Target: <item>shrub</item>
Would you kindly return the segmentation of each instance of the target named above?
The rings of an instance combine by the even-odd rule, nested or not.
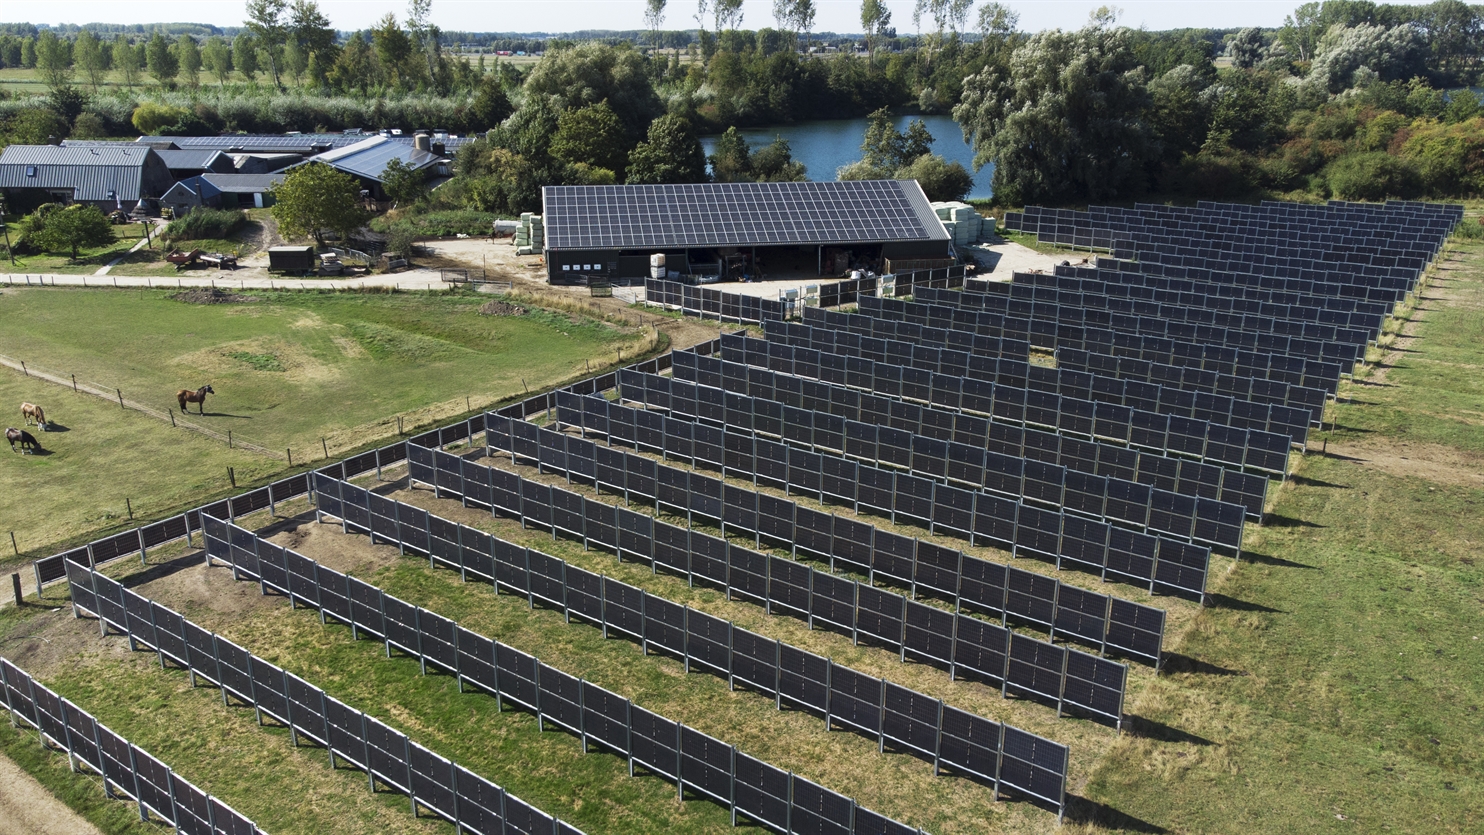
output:
[[[186,215],[172,221],[165,229],[164,236],[168,241],[178,241],[228,238],[233,233],[240,229],[247,219],[245,212],[230,210],[219,210],[207,208],[196,208]]]
[[[458,234],[477,235],[490,235],[494,220],[499,216],[491,212],[463,209],[434,211],[418,214],[404,214],[396,217],[384,216],[373,221],[371,225],[374,230],[390,235],[400,230],[405,230],[418,237],[450,237]]]
[[[1417,168],[1422,185],[1430,196],[1476,195],[1484,192],[1484,118],[1475,118],[1458,124],[1442,124],[1434,122],[1415,123],[1411,134],[1401,146],[1401,156]]]
[[[1416,193],[1419,179],[1416,167],[1410,161],[1381,152],[1368,152],[1342,156],[1328,165],[1324,172],[1329,189],[1334,196],[1344,200],[1359,200],[1378,201],[1394,197],[1409,197]]]
[[[147,101],[138,106],[132,115],[132,122],[136,129],[145,135],[157,135],[161,129],[174,125],[187,115],[188,111],[183,108]]]

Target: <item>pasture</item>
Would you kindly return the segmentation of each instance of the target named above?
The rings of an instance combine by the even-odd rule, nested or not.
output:
[[[226,466],[235,466],[239,485],[282,471],[290,448],[298,465],[396,435],[399,415],[405,430],[555,383],[617,361],[619,348],[630,359],[656,344],[652,332],[539,309],[522,316],[483,316],[476,311],[490,297],[480,294],[335,294],[265,293],[252,303],[200,305],[171,300],[171,292],[8,288],[0,296],[0,353],[97,385],[158,410],[177,409],[176,391],[212,384],[202,417],[193,404],[189,420],[271,450],[275,458],[235,450],[196,434],[7,369],[0,372],[0,400],[17,425],[21,401],[37,402],[71,432],[40,436],[53,457],[14,456],[0,474],[0,532],[16,530],[23,551],[37,555],[58,543],[123,521],[125,496],[133,500],[136,514],[157,514],[194,502],[226,486]]]

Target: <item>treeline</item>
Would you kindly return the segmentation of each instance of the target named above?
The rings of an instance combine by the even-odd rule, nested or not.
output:
[[[1478,95],[1466,86],[1478,84],[1484,47],[1484,9],[1451,0],[1420,6],[1400,6],[1348,1],[1304,4],[1279,31],[1243,29],[1224,38],[1220,48],[1204,38],[1161,39],[1117,25],[1113,16],[1097,17],[1081,30],[1022,34],[1008,30],[965,79],[954,115],[976,147],[976,162],[995,162],[994,195],[1001,204],[1066,203],[1126,199],[1150,193],[1217,198],[1277,194],[1354,199],[1469,196],[1484,192],[1484,124]]]

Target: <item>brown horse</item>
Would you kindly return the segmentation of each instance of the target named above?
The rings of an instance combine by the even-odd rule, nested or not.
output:
[[[22,451],[29,448],[33,453],[44,451],[35,437],[25,430],[13,428],[6,428],[5,436],[10,445],[13,452],[17,451],[15,446],[19,443]]]
[[[204,415],[204,403],[206,395],[215,393],[211,385],[206,385],[194,391],[186,390],[178,390],[177,397],[180,409],[184,413],[188,413],[187,405],[190,403],[199,403],[200,413]]]
[[[46,418],[42,408],[34,404],[22,402],[21,411],[26,424],[29,425],[34,421],[41,431],[45,431]]]

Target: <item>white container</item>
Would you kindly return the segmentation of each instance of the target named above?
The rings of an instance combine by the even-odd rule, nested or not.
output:
[[[668,278],[668,270],[663,266],[651,266],[651,278],[661,280]]]
[[[665,255],[662,253],[658,253],[650,255],[650,263],[651,269],[665,267],[666,265]]]

